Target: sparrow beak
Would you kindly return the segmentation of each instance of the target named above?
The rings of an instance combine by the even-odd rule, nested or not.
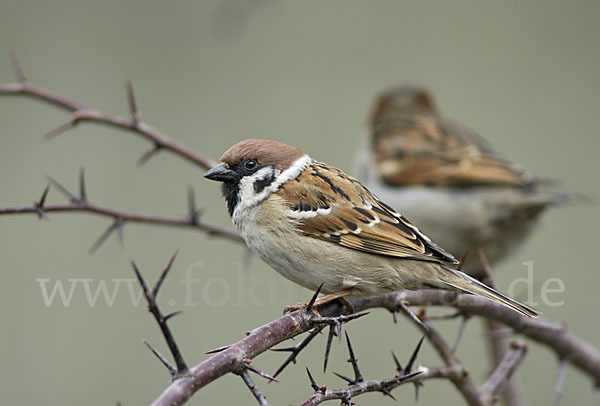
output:
[[[236,175],[236,172],[230,169],[226,168],[224,163],[221,163],[216,166],[212,168],[204,174],[204,177],[210,180],[224,182],[235,179]]]

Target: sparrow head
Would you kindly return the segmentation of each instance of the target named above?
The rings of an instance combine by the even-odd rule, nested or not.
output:
[[[284,183],[297,177],[310,162],[310,158],[301,150],[278,142],[259,139],[249,139],[238,143],[227,150],[220,159],[218,165],[210,169],[204,176],[208,179],[223,182],[222,190],[231,216],[240,205],[246,208],[257,204],[266,198],[271,193],[275,191]]]
[[[437,108],[433,99],[429,91],[423,87],[408,85],[400,85],[388,89],[381,93],[377,99],[372,110],[370,123],[373,128],[381,121],[399,114],[430,113],[432,114],[437,113]]]

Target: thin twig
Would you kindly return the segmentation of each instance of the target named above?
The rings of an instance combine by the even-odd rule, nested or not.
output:
[[[464,294],[460,295],[450,292],[431,290],[412,291],[396,292],[371,298],[348,298],[355,310],[360,311],[372,308],[384,308],[392,312],[396,308],[399,301],[407,302],[411,306],[452,306],[461,312],[499,321],[516,332],[546,346],[557,354],[560,359],[566,358],[570,364],[576,367],[593,379],[595,385],[600,386],[600,351],[589,343],[574,336],[566,330],[564,326],[549,322],[541,318],[527,318],[506,307],[479,296]]]
[[[105,125],[134,133],[150,141],[158,149],[167,150],[203,168],[210,168],[216,163],[212,160],[195,152],[144,122],[140,120],[141,116],[133,97],[133,89],[128,85],[127,95],[130,112],[134,112],[131,118],[126,118],[108,115],[94,109],[90,109],[79,103],[51,91],[38,87],[27,80],[20,63],[13,50],[13,68],[20,83],[0,84],[0,96],[5,95],[26,96],[70,112],[72,116],[69,120],[47,134],[46,138],[55,136],[80,123],[87,122]]]
[[[84,212],[110,218],[114,221],[111,224],[92,246],[91,250],[94,251],[114,231],[127,223],[147,224],[190,228],[200,230],[212,236],[219,236],[237,242],[243,242],[241,236],[235,231],[200,220],[197,215],[197,211],[183,218],[143,215],[135,213],[128,213],[93,204],[88,202],[84,184],[83,175],[80,179],[80,197],[76,196],[59,183],[50,178],[50,182],[59,192],[67,197],[71,203],[65,204],[46,205],[45,202],[49,187],[45,188],[39,202],[29,206],[0,208],[0,215],[23,214],[34,213],[41,217],[47,217],[47,213],[58,212]]]
[[[363,313],[350,315],[341,315],[329,306],[322,306],[319,311],[321,315],[317,316],[304,308],[284,315],[280,318],[253,330],[245,337],[236,343],[216,349],[218,352],[206,360],[189,369],[187,374],[176,379],[171,384],[151,405],[157,406],[167,405],[172,406],[183,405],[195,392],[211,382],[228,373],[237,373],[248,366],[249,361],[280,343],[317,327],[340,324],[352,321],[367,314]]]
[[[292,352],[288,357],[283,363],[276,371],[273,376],[276,377],[291,363],[296,362],[296,358],[301,351],[321,332],[324,326],[319,326],[314,328],[310,333],[297,344],[295,346],[291,347],[272,349],[272,351],[283,352]]]
[[[178,347],[171,331],[167,324],[168,319],[179,313],[175,312],[167,315],[163,315],[156,301],[160,288],[166,276],[171,268],[177,253],[176,251],[171,258],[168,264],[163,271],[154,287],[150,290],[135,263],[132,261],[132,267],[143,290],[144,295],[148,304],[148,309],[152,314],[157,322],[174,359],[176,368],[174,368],[155,350],[147,344],[156,356],[166,365],[174,379],[183,376],[188,373],[188,368]]]
[[[509,380],[512,375],[524,358],[528,349],[524,342],[515,340],[511,344],[510,348],[503,359],[485,383],[480,389],[482,404],[489,404],[493,402],[502,388]]]
[[[508,343],[504,336],[497,334],[504,330],[501,322],[489,319],[485,321],[487,334],[489,333],[488,347],[491,355],[491,359],[493,364],[493,368],[497,367],[505,357],[508,351]],[[526,406],[527,402],[522,386],[519,381],[517,376],[514,375],[508,379],[500,393],[504,405],[509,406],[515,405]],[[483,271],[484,278],[482,282],[491,287],[497,289],[493,271],[485,253],[482,248],[478,248],[477,252]]]
[[[269,405],[265,396],[262,394],[254,383],[247,370],[243,370],[238,374],[242,379],[251,392],[258,402],[259,406],[267,406]]]
[[[553,399],[553,406],[559,406],[562,397],[562,393],[566,374],[567,365],[568,363],[566,359],[562,359],[560,362],[558,376],[556,381],[554,394]]]

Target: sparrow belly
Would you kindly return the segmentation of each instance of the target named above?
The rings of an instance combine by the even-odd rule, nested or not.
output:
[[[288,279],[310,290],[315,290],[323,283],[322,293],[332,293],[344,290],[351,290],[351,296],[371,296],[387,292],[404,289],[403,273],[397,271],[397,261],[343,247],[333,243],[325,243],[321,240],[299,233],[288,219],[278,218],[276,210],[264,210],[256,208],[250,210],[242,216],[234,217],[234,222],[239,229],[249,248],[276,271]]]

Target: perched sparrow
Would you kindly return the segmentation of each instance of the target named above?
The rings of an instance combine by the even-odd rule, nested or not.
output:
[[[205,174],[205,178],[223,182],[222,190],[233,222],[240,231],[249,248],[283,276],[313,291],[322,284],[322,292],[326,294],[319,303],[347,296],[371,296],[397,290],[431,288],[476,294],[507,306],[524,315],[533,317],[538,314],[535,310],[490,288],[467,275],[448,266],[457,263],[456,259],[435,244],[395,210],[381,201],[353,177],[334,167],[315,161],[299,149],[273,141],[250,139],[237,144],[224,153],[219,164]]]
[[[357,175],[372,191],[391,204],[401,208],[405,216],[419,225],[420,229],[456,256],[482,249],[491,264],[496,263],[521,246],[545,210],[568,199],[564,194],[546,193],[539,190],[542,181],[520,167],[508,161],[495,152],[476,133],[441,116],[427,90],[409,86],[399,86],[384,92],[375,103],[370,122],[369,145],[361,148],[358,157]],[[479,257],[471,254],[460,269],[475,275],[481,268]]]

